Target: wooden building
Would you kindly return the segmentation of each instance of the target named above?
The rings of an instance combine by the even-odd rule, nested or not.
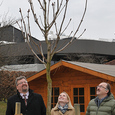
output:
[[[71,99],[72,104],[77,103],[81,104],[80,105],[80,107],[81,115],[85,115],[85,114],[89,101],[96,96],[96,86],[101,82],[107,82],[111,84],[111,90],[115,97],[115,90],[114,92],[115,86],[115,66],[111,65],[95,64],[88,63],[84,63],[68,61],[63,61],[63,60],[51,66],[51,70],[52,86],[52,105],[50,106],[54,107],[57,102],[58,95],[63,91],[67,92],[69,95]],[[46,74],[46,70],[44,69],[35,75],[30,77],[27,79],[29,83],[30,88],[34,90],[34,92],[39,93],[43,96],[44,101],[47,106],[47,87]]]

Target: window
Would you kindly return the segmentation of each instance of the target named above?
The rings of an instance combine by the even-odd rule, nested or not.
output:
[[[52,89],[52,93],[51,104],[51,108],[53,108],[56,104],[58,100],[59,92],[59,87],[53,87]]]
[[[90,87],[90,100],[95,98],[96,96],[96,87]]]
[[[84,102],[85,104],[84,99],[84,88],[73,88],[73,97],[74,103],[79,103],[80,105],[80,112],[84,112],[85,111],[85,107]]]

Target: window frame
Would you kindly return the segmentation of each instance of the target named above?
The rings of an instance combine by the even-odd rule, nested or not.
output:
[[[59,95],[55,95],[54,92],[54,88],[59,88],[59,93],[60,95],[60,87],[56,86],[52,86],[53,92],[52,91],[53,95],[51,95],[51,108],[55,107],[55,106],[57,102],[55,102],[55,97],[59,98],[58,97]],[[52,99],[53,97],[53,101],[52,103]],[[57,100],[58,102],[58,99]],[[53,106],[52,107],[52,105],[53,105]]]

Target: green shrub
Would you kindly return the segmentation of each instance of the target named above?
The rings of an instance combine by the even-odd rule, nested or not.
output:
[[[5,101],[0,101],[0,115],[5,115],[7,104],[8,103],[3,102]]]

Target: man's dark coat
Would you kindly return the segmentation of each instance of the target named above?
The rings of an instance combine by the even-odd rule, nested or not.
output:
[[[39,94],[33,93],[33,92],[30,88],[29,90],[29,96],[27,102],[27,106],[25,106],[25,102],[23,98],[22,100],[22,97],[21,97],[19,92],[17,92],[17,94],[13,96],[8,99],[7,106],[6,115],[15,115],[15,103],[17,102],[21,102],[21,113],[24,115],[46,115],[46,107],[45,107],[43,99],[41,95]]]

